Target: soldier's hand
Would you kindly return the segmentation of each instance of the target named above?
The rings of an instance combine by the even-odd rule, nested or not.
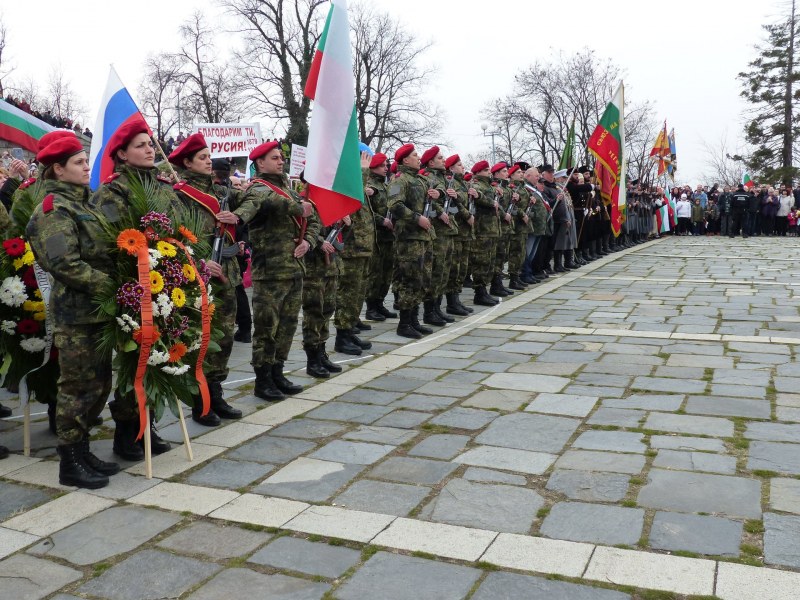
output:
[[[468,218],[467,223],[471,226],[473,226],[475,221],[475,219],[474,215],[470,215],[469,220]]]
[[[350,226],[352,223],[352,221],[349,215],[345,215],[342,220],[345,226]]]
[[[240,256],[244,256],[246,251],[246,245],[244,241],[240,241],[238,242],[239,250],[238,255]]]
[[[537,203],[537,199],[535,197],[531,197],[531,199],[530,201],[532,205],[535,205]]]
[[[384,218],[383,223],[382,223],[384,227],[390,230],[394,229],[392,221],[389,219]]]
[[[430,220],[426,217],[424,216],[420,216],[418,221],[418,225],[427,231],[431,228],[431,224]]]
[[[28,175],[28,166],[26,162],[18,159],[13,159],[10,164],[8,169],[11,175],[19,179],[25,179]]]
[[[306,218],[312,215],[313,211],[313,206],[311,203],[307,202],[301,202],[301,207],[302,205],[303,211],[302,216]]]
[[[375,192],[374,188],[368,187],[365,190],[366,195],[371,197],[372,196],[373,196]]]
[[[330,242],[324,241],[321,246],[321,248],[324,253],[328,255],[335,253],[335,248]]]
[[[446,190],[447,195],[451,198],[456,198],[457,196],[457,192],[453,189],[451,188]]]
[[[469,188],[468,191],[468,195],[474,198],[478,198],[479,194],[477,190],[473,188]]]
[[[365,169],[369,168],[371,162],[371,158],[368,152],[364,151],[365,152],[361,152],[360,159],[361,157],[361,169]]]
[[[428,196],[433,199],[437,199],[440,197],[440,193],[438,190],[434,189],[430,189],[429,191],[428,189]]]
[[[300,243],[295,249],[294,254],[294,258],[300,258],[304,256],[308,251],[310,249],[310,245],[308,241],[304,239]]]
[[[222,211],[216,214],[216,218],[218,222],[231,225],[237,225],[239,222],[239,217],[232,212],[228,211]]]
[[[445,214],[447,213],[442,213],[439,217],[440,220],[447,225],[451,224],[450,223],[449,215]]]
[[[523,222],[528,225],[529,219],[527,215],[523,215]]]
[[[504,220],[508,223],[509,223],[512,221],[512,217],[510,214],[506,213],[505,212]]]
[[[210,260],[205,263],[212,278],[222,279],[224,277],[222,268],[220,264]]]

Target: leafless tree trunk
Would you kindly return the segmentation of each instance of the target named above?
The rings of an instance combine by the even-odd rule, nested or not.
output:
[[[7,42],[7,27],[3,19],[2,14],[0,14],[0,98],[4,98],[6,94],[4,87],[4,80],[13,70],[8,63]]]
[[[164,140],[167,134],[177,121],[176,109],[177,99],[177,91],[183,80],[179,61],[175,55],[163,53],[147,58],[144,67],[144,77],[139,87],[139,98],[144,116],[154,121],[156,126],[155,130],[159,140]]]
[[[706,181],[724,185],[737,186],[741,181],[746,169],[745,162],[742,157],[746,154],[742,149],[734,149],[728,138],[727,132],[723,134],[715,143],[704,141],[705,165],[706,169],[704,175]]]
[[[47,83],[47,109],[53,117],[73,122],[78,122],[84,119],[86,115],[86,109],[74,91],[71,85],[66,79],[62,67],[59,65],[52,68]]]

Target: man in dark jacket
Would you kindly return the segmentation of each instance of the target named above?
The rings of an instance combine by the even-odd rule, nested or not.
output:
[[[731,219],[728,231],[728,236],[732,238],[741,231],[744,238],[748,237],[747,222],[746,218],[748,206],[751,200],[752,194],[745,191],[743,185],[739,184],[737,190],[731,195],[730,210]]]
[[[718,203],[720,219],[720,235],[728,235],[728,232],[731,225],[731,211],[732,195],[730,186],[725,185],[723,189],[723,193],[718,196]]]

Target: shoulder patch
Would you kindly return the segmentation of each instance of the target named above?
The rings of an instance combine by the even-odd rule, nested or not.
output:
[[[400,194],[401,190],[401,187],[399,183],[393,183],[389,190],[389,194],[390,196],[394,196]]]
[[[155,178],[160,182],[165,183],[171,186],[173,185],[173,182],[169,179],[161,175],[159,175]]]
[[[121,175],[118,173],[113,173],[107,177],[104,181],[103,183],[111,183]]]
[[[52,194],[47,194],[42,201],[42,205],[43,211],[46,214],[54,210],[54,202],[55,196]]]
[[[21,183],[18,188],[19,190],[25,189],[37,182],[36,178],[28,178]]]

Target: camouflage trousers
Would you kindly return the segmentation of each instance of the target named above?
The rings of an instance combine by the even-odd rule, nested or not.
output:
[[[470,254],[469,264],[472,274],[473,281],[476,286],[485,286],[491,283],[494,268],[496,251],[498,246],[498,240],[503,238],[485,236],[479,236],[472,242]]]
[[[252,342],[252,364],[255,368],[286,361],[297,326],[299,313],[301,307],[303,279],[301,274],[291,279],[267,280],[253,280],[254,331]]]
[[[330,276],[306,276],[303,281],[302,300],[303,320],[302,324],[303,344],[309,346],[314,346],[325,343],[329,336],[329,323],[336,309],[337,287],[337,277],[335,273]]]
[[[60,370],[56,408],[56,427],[60,445],[76,444],[89,435],[90,425],[100,414],[104,408],[112,387],[112,367],[110,355],[103,356],[97,351],[102,335],[103,324],[87,324],[77,325],[59,324],[55,326],[54,343],[59,350],[58,359]]]
[[[462,289],[464,280],[469,270],[470,248],[473,240],[461,237],[457,237],[453,239],[453,249],[452,258],[448,280],[445,289],[445,293],[460,293]]]
[[[374,251],[370,263],[366,295],[366,300],[378,300],[383,301],[389,291],[394,272],[395,254],[395,246],[394,242],[388,242],[386,243],[380,242]]]
[[[207,354],[204,363],[204,373],[208,382],[223,382],[227,377],[229,372],[228,363],[233,347],[233,337],[236,323],[237,309],[236,286],[233,279],[228,277],[226,282],[216,279],[211,280],[215,309],[213,317],[212,326],[218,329],[224,334],[218,341],[221,351]],[[232,264],[233,268],[239,269],[235,260],[227,260],[225,265]]]
[[[494,274],[502,273],[505,264],[509,256],[510,234],[503,229],[499,238],[497,238],[497,244],[494,265]]]
[[[423,300],[425,290],[430,289],[432,270],[432,242],[419,240],[399,240],[395,243],[396,253],[396,263],[394,285],[394,289],[399,309],[404,310],[416,308]]]
[[[342,260],[342,268],[336,292],[334,324],[337,329],[352,329],[357,323],[365,297],[370,257],[349,257]]]
[[[453,244],[454,236],[448,236],[445,231],[441,231],[437,236],[433,243],[433,258],[432,267],[431,288],[426,294],[427,299],[434,299],[443,294],[447,285],[453,257]]]
[[[513,233],[510,239],[508,261],[509,267],[509,274],[514,275],[519,275],[526,255],[526,244],[528,236],[528,230],[520,232]]]

